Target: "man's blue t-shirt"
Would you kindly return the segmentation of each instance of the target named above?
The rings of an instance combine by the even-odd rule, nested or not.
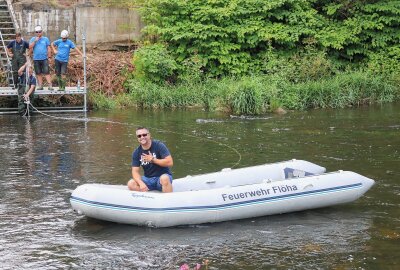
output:
[[[157,140],[152,140],[152,143],[150,149],[144,151],[141,145],[135,149],[132,155],[132,167],[137,167],[142,166],[144,170],[144,175],[147,177],[158,177],[164,174],[168,174],[172,175],[169,167],[162,167],[155,164],[143,161],[141,158],[142,153],[148,154],[151,152],[156,159],[162,159],[170,155],[170,153],[166,146],[161,142]]]
[[[36,87],[37,81],[36,83],[36,78],[32,75],[30,75],[28,79],[27,85],[30,87],[30,86],[35,85]],[[20,84],[23,85],[26,83],[26,73],[24,72],[19,78]]]
[[[68,39],[65,41],[61,40],[63,39],[59,39],[54,42],[55,47],[56,46],[57,46],[58,52],[55,58],[57,60],[61,62],[68,62],[69,59],[70,49],[74,49],[75,48],[75,44],[70,40]]]
[[[46,37],[41,37],[35,44],[35,45],[33,48],[33,60],[45,60],[48,58],[47,54],[48,50],[47,50],[49,45],[50,47],[50,42],[48,38]],[[33,43],[34,42],[36,37],[32,37],[30,40],[29,44]]]

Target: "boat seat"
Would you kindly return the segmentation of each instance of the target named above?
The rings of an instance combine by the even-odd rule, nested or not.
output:
[[[284,179],[298,178],[308,176],[314,175],[313,173],[307,172],[299,169],[291,168],[287,168],[289,167],[285,168],[284,169],[284,175],[285,175]]]

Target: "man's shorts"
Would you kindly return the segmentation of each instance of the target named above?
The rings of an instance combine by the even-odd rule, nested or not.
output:
[[[62,74],[66,74],[67,72],[67,66],[68,62],[63,62],[56,59],[55,60],[55,67],[56,75],[59,76]]]
[[[44,60],[34,60],[34,67],[36,75],[38,75],[45,74],[45,75],[49,74],[49,67],[48,60],[46,59]]]
[[[150,177],[142,176],[142,181],[145,183],[149,190],[155,190],[162,191],[162,186],[160,182],[160,177]],[[172,175],[167,174],[169,177],[171,184],[173,179],[172,176]]]

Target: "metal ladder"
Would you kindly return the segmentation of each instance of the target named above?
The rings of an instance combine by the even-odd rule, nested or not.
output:
[[[16,32],[19,28],[16,22],[14,12],[10,1],[0,0],[0,48],[1,46],[0,53],[0,58],[1,66],[6,77],[8,85],[13,88],[15,88],[15,83],[13,77],[13,73],[11,61],[10,56],[9,58],[7,47],[8,43],[12,41],[14,37]]]

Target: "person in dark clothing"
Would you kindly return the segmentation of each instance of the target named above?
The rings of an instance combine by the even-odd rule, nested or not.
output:
[[[168,149],[163,143],[157,140],[152,140],[151,135],[148,129],[144,127],[140,127],[135,131],[140,145],[135,150],[132,155],[132,179],[128,181],[128,187],[130,190],[143,192],[151,190],[158,190],[164,192],[173,192],[172,183],[172,174],[170,168],[173,164],[173,159]],[[141,165],[144,171],[144,176],[140,176],[140,167]]]
[[[28,104],[25,102],[30,101],[28,102],[33,103],[34,99],[34,94],[33,96],[37,84],[35,76],[33,75],[33,71],[27,61],[18,71],[19,78],[18,91],[18,112],[22,115],[26,114]],[[29,107],[28,107],[31,113],[33,108]]]
[[[13,77],[13,82],[16,89],[18,86],[18,71],[26,62],[26,52],[29,48],[29,43],[23,40],[21,34],[22,33],[16,33],[15,38],[15,40],[11,41],[7,46],[8,53],[11,58]]]

